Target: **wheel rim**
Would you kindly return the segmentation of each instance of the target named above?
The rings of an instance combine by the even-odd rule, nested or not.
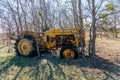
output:
[[[63,52],[63,57],[66,58],[74,58],[75,54],[73,50],[71,49],[65,49]]]
[[[18,49],[20,53],[21,54],[25,56],[27,56],[30,52],[32,48],[30,41],[26,39],[21,39],[18,44]]]

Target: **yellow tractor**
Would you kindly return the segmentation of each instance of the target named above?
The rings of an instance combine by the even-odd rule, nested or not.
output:
[[[47,30],[44,32],[38,33],[30,31],[27,31],[23,33],[19,36],[18,37],[16,40],[15,45],[15,50],[17,55],[19,55],[27,57],[35,56],[39,55],[37,53],[39,52],[41,54],[48,53],[52,51],[53,49],[56,50],[59,48],[60,49],[60,53],[59,54],[61,58],[75,58],[79,56],[78,50],[78,47],[82,46],[80,44],[81,39],[80,38],[79,31],[80,33],[80,28],[60,28],[56,29]],[[84,37],[83,41],[84,43],[84,47],[85,45],[85,35],[84,33],[86,32],[83,32],[82,37]]]

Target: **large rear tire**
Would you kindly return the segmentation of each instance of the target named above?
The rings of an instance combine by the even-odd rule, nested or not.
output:
[[[17,38],[15,43],[14,46],[16,54],[16,55],[21,56],[28,57],[32,57],[37,55],[37,51],[36,48],[37,50],[36,45],[36,40],[32,35],[28,35],[27,34],[20,36]]]

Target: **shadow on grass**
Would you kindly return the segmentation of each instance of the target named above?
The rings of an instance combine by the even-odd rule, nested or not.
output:
[[[77,67],[81,68],[81,67],[93,69],[97,69],[102,70],[106,77],[105,80],[112,79],[112,80],[116,80],[115,77],[114,77],[108,73],[111,73],[117,76],[118,77],[120,77],[120,66],[115,64],[115,63],[108,61],[110,60],[104,59],[101,57],[97,56],[93,57],[88,57],[87,55],[87,57],[76,59],[67,59],[69,60],[65,59],[55,58],[50,59],[50,63],[51,61],[54,65],[59,66],[58,64],[66,65],[70,66],[75,65]],[[89,80],[89,79],[85,73],[85,72],[86,71],[81,69],[82,72],[84,76],[87,80]]]
[[[13,80],[17,80],[16,79],[19,74],[20,73],[21,73],[24,67],[29,66],[37,65],[39,62],[39,60],[35,58],[34,59],[32,58],[25,58],[18,56],[14,56],[12,57],[7,57],[9,58],[5,57],[7,58],[2,62],[0,62],[0,66],[4,66],[0,69],[0,77],[1,75],[1,74],[5,73],[5,75],[8,70],[9,72],[9,68],[13,67],[11,66],[16,66],[20,68],[18,72],[16,73],[15,71],[16,75]],[[2,59],[1,58],[1,60],[2,60]]]
[[[96,57],[91,57],[91,58],[89,57],[85,58],[88,59],[84,61],[87,61],[82,64],[84,64],[88,62],[89,60],[89,65],[88,63],[89,68],[93,69],[97,69],[102,70],[106,77],[105,76],[104,80],[110,80],[108,79],[113,80],[118,80],[120,77],[120,66],[112,62],[111,62],[108,60],[98,56],[94,56]],[[112,76],[115,75],[118,77],[117,79],[115,76],[114,77]],[[84,74],[84,75],[86,78],[87,80],[87,76]],[[84,69],[83,71],[82,69],[83,73],[84,73],[85,73]],[[87,67],[85,66],[80,66],[83,67]],[[96,75],[97,75],[97,74],[96,73]],[[111,74],[112,74],[114,74],[112,75]]]
[[[41,73],[43,76],[45,76],[41,78],[44,80],[44,78],[45,77],[48,80],[54,80],[54,74],[56,74],[62,76],[63,79],[61,80],[66,80],[66,75],[64,71],[63,70],[60,65],[66,66],[65,65],[69,66],[73,65],[79,68],[80,68],[83,73],[84,77],[87,79],[89,79],[86,74],[84,69],[83,71],[81,68],[82,67],[87,68],[98,69],[103,71],[106,76],[105,80],[108,80],[109,78],[114,80],[116,79],[109,74],[105,72],[107,72],[111,73],[117,76],[120,76],[120,66],[117,65],[112,62],[109,62],[109,61],[98,56],[94,57],[88,57],[76,59],[60,59],[59,57],[55,57],[48,54],[46,55],[45,55],[39,59],[37,57],[33,58],[29,58],[17,57],[18,56],[11,57],[7,59],[7,64],[6,61],[0,63],[0,65],[4,65],[0,70],[0,75],[8,71],[9,68],[14,65],[15,66],[16,66],[20,67],[19,71],[16,74],[13,80],[16,80],[18,76],[23,70],[26,66],[35,67],[35,69],[33,73],[34,76],[35,74],[35,79],[38,80],[39,80],[39,77]],[[41,64],[41,60],[44,60],[42,59],[47,59],[47,63],[45,65]],[[46,74],[45,71],[46,66],[48,66],[49,72],[49,74]],[[56,71],[58,72],[54,73],[54,69],[58,70]]]

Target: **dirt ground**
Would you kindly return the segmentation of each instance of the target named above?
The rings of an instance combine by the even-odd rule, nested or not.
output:
[[[97,39],[96,46],[96,54],[101,57],[105,59],[107,59],[114,62],[118,64],[120,64],[120,39],[119,38],[115,39],[105,38],[101,38],[103,39]]]

